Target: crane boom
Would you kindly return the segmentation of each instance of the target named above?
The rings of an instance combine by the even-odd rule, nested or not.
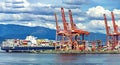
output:
[[[112,19],[114,31],[114,33],[115,33],[119,32],[117,30],[117,26],[115,22],[114,14],[115,13],[111,12]]]
[[[65,32],[66,30],[67,32],[67,26],[68,26],[66,22],[64,10],[65,9],[61,8],[62,20]]]
[[[103,17],[104,15],[104,19],[106,30],[107,35],[109,35],[109,27],[108,27],[106,15],[104,13]]]
[[[54,13],[56,25],[56,30],[58,31],[59,30],[58,21],[56,13]]]
[[[71,27],[72,30],[75,29],[75,25],[73,21],[72,13],[70,9],[69,11],[69,15]]]

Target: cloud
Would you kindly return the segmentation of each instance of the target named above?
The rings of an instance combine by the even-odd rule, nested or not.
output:
[[[40,19],[39,20],[31,20],[32,19],[28,20],[27,19],[25,20],[25,19],[21,20],[18,21],[18,20],[15,21],[15,20],[11,20],[11,21],[8,20],[7,22],[1,22],[0,24],[15,24],[15,25],[29,26],[29,27],[42,26],[42,27],[46,27],[51,29],[56,29],[55,22],[51,21],[51,20],[55,20],[53,19],[54,17],[53,16],[37,15],[37,16],[33,16],[34,18],[39,17]],[[86,29],[85,26],[82,23],[79,23],[77,24],[78,28],[80,28],[80,29]],[[63,25],[61,21],[59,21],[59,24],[62,30],[63,29]],[[42,16],[44,19],[41,18]],[[67,21],[69,23],[69,21]],[[44,20],[44,19],[46,19]],[[50,20],[50,19],[52,19]],[[45,20],[47,20],[45,21]],[[24,17],[25,18],[25,17]],[[32,17],[31,17],[32,18]],[[68,18],[67,18],[68,19]],[[24,20],[24,21],[23,21]]]
[[[10,0],[5,2],[0,2],[1,6],[0,7],[0,24],[13,24],[27,26],[33,27],[35,26],[39,26],[46,27],[51,29],[55,29],[56,26],[55,25],[54,12],[58,13],[57,14],[60,27],[63,28],[61,16],[61,9],[59,8],[63,7],[65,11],[67,21],[69,24],[69,19],[68,10],[71,9],[73,16],[74,21],[79,29],[83,29],[87,30],[91,32],[100,32],[105,33],[105,29],[104,25],[103,14],[105,13],[107,16],[108,21],[110,26],[112,26],[110,21],[111,20],[111,16],[110,12],[111,12],[110,10],[106,9],[102,6],[97,6],[91,7],[86,11],[81,9],[82,5],[83,7],[86,6],[84,5],[89,6],[85,4],[90,4],[88,0],[67,0],[63,1],[64,3],[57,5],[49,4],[45,4],[40,2],[32,3],[28,1],[30,0]],[[116,23],[119,24],[120,14],[120,10],[118,9],[113,9],[112,11],[114,12],[116,20]],[[92,4],[94,4],[93,2]]]
[[[10,1],[2,3],[2,6],[0,8],[1,8],[0,13],[7,13],[12,14],[23,13],[36,14],[49,15],[51,14],[52,15],[54,11],[51,5],[49,4],[35,3],[37,4],[33,3],[30,3],[26,0],[13,0],[15,1],[11,0]]]
[[[110,16],[110,11],[109,10],[105,10],[102,6],[97,6],[95,7],[89,8],[87,12],[87,15],[91,18],[103,18],[103,14],[105,13],[108,14],[108,12]]]
[[[7,0],[5,4],[6,4],[6,7],[12,7],[10,8],[14,7],[13,8],[15,7],[16,8],[19,7],[17,8],[21,7],[19,8],[28,7],[30,5],[28,1],[26,0]]]
[[[104,25],[104,20],[92,20],[88,23],[88,27],[92,29],[101,30],[103,29]]]
[[[113,12],[115,16],[115,20],[116,19],[120,20],[120,9],[114,9]]]
[[[80,29],[82,29],[86,30],[90,32],[94,32],[105,33],[103,34],[107,33],[105,31],[105,27],[104,20],[90,20],[89,22],[85,23],[77,23],[77,27]],[[112,26],[111,23],[112,22],[107,23],[111,26]]]
[[[106,30],[105,27],[104,19],[103,14],[107,14],[106,15],[108,22],[109,27],[110,25],[111,31],[112,33],[113,31],[113,27],[111,13],[112,12],[114,13],[115,19],[117,25],[120,26],[119,24],[120,20],[119,22],[120,18],[120,10],[118,9],[114,9],[111,11],[104,8],[105,7],[100,6],[96,6],[96,7],[89,8],[87,12],[86,12],[88,16],[89,21],[91,21],[87,24],[86,28],[91,28],[86,30],[88,30],[94,32],[106,33],[105,30]]]
[[[106,14],[107,18],[110,19],[111,19],[111,13],[112,11],[106,9],[101,6],[97,6],[95,7],[89,8],[87,12],[86,12],[88,16],[90,19],[94,19],[103,20],[103,14]],[[114,9],[113,12],[116,19],[119,19],[120,17],[120,10],[118,9]]]
[[[85,18],[83,17],[78,17],[77,20],[80,21],[85,21]]]
[[[88,4],[89,2],[89,0],[63,0],[62,3],[63,1],[63,5],[60,6],[70,9],[74,9],[79,8],[79,9],[83,6]]]
[[[86,27],[88,31],[95,32],[105,33],[105,27],[104,20],[91,20],[87,25],[86,23]]]
[[[18,0],[13,0],[15,1],[11,0],[11,1],[5,2],[0,2],[4,4],[0,7],[1,8],[0,11],[0,13],[7,13],[5,14],[10,13],[8,14],[20,13],[25,12],[27,10],[28,12],[28,8],[26,7],[28,7],[27,3],[30,4],[27,2],[25,1],[27,0],[24,0],[25,2],[19,3],[15,3],[13,2]],[[22,1],[22,0],[21,0],[21,1]]]
[[[32,3],[34,4],[29,3],[27,0],[16,0],[12,1],[14,0],[10,0],[6,2],[0,2],[2,5],[1,7],[0,5],[0,14],[3,14],[1,15],[0,16],[1,17],[0,20],[1,22],[2,20],[5,21],[11,21],[18,20],[16,21],[22,20],[23,21],[36,20],[34,19],[39,20],[38,18],[46,20],[49,19],[47,18],[51,19],[52,18],[53,20],[52,16],[51,18],[48,18],[53,15],[54,11],[51,5],[49,4],[35,3],[37,4]],[[46,17],[44,16],[42,17],[41,15],[46,15]],[[20,6],[22,5],[25,7]],[[14,8],[15,7],[17,8]]]
[[[93,32],[95,32],[104,33],[105,35],[106,31],[104,20],[90,20],[87,24],[83,24],[81,25],[85,27],[83,29]],[[112,20],[108,20],[110,21],[106,21],[108,22],[108,26],[110,26],[110,32],[111,32],[115,31],[113,29],[113,25]],[[120,31],[120,20],[117,20],[115,21],[118,26],[118,30]]]
[[[104,33],[106,33],[105,28],[104,20],[91,20],[90,22],[84,23],[77,23],[76,25],[78,29],[81,29],[86,30],[90,32],[94,32],[99,33],[97,32],[102,33],[106,34]],[[112,26],[110,22],[109,21],[109,25]]]
[[[84,24],[80,23],[76,24],[77,28],[80,29],[86,29],[86,26]]]
[[[61,20],[62,22],[61,17],[61,10],[60,8],[62,7],[54,7],[53,5],[49,4],[44,4],[39,2],[37,3],[30,3],[26,0],[25,1],[21,0],[17,1],[18,0],[12,1],[11,0],[7,2],[3,2],[3,5],[1,7],[4,9],[0,10],[0,22],[2,22],[2,24],[14,24],[18,25],[31,26],[41,26],[46,27],[51,29],[55,29],[56,26],[55,25],[54,12],[60,13],[58,15],[59,24],[61,25],[62,24]],[[71,9],[73,13],[75,19],[73,20],[78,20],[76,19],[77,15],[81,15],[82,13],[81,9],[77,8],[73,9]],[[65,8],[66,18],[69,23],[69,17],[68,12],[69,8]],[[80,22],[82,19],[80,21],[80,16],[78,19]],[[62,29],[62,26],[61,27]]]
[[[80,5],[85,4],[89,1],[85,0],[66,0],[62,2],[68,5]]]
[[[32,27],[39,26],[46,27],[52,29],[56,29],[56,27],[53,23],[43,22],[37,22],[33,21],[35,22],[26,22],[18,24],[19,25],[29,26]]]
[[[9,0],[5,2],[0,2],[1,6],[0,7],[0,24],[11,24],[20,25],[33,27],[36,26],[41,26],[46,27],[51,29],[55,29],[55,26],[54,19],[55,21],[54,16],[54,11],[57,11],[57,9],[54,9],[51,4],[44,4],[39,2],[37,3],[31,3],[26,0],[13,0],[15,1],[11,0]]]
[[[40,26],[52,29],[56,29],[56,27],[53,22],[47,23],[49,22],[40,22],[43,20],[39,21],[28,21],[30,22],[26,21],[22,22],[20,21],[16,21],[4,22],[0,22],[0,24],[5,24],[3,25],[12,24],[19,25],[32,27]]]

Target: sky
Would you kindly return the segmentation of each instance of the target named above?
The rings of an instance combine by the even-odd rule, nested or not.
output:
[[[111,16],[110,12],[114,12],[117,25],[120,26],[120,8],[119,4],[120,0],[0,0],[0,24],[14,24],[18,25],[27,26],[31,27],[40,26],[52,29],[56,29],[55,22],[54,12],[55,13],[57,13],[59,25],[60,25],[62,29],[62,24],[61,13],[60,8],[62,7],[64,8],[67,22],[69,23],[69,17],[68,12],[69,8],[71,10],[73,15],[73,19],[77,26],[77,28],[86,30],[90,32],[93,32],[106,33],[105,28],[104,20],[103,15],[104,14],[108,15],[107,16],[109,27],[110,25],[112,30],[113,29],[112,27]]]

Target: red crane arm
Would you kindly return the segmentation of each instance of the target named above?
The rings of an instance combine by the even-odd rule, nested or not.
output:
[[[56,28],[57,32],[59,30],[58,21],[56,13],[53,15],[55,16]]]
[[[69,15],[71,27],[72,30],[75,29],[75,25],[73,21],[72,13],[70,9],[69,11]]]
[[[106,30],[107,35],[109,35],[109,27],[108,27],[106,15],[104,13],[103,17],[104,15],[104,19]]]
[[[65,17],[64,9],[62,8],[61,8],[62,20],[65,32],[66,30],[67,32],[67,25]]]
[[[72,15],[72,11],[70,9],[69,11],[69,15],[71,27],[72,30],[75,30],[79,33],[88,35],[90,33],[88,32],[83,30],[77,29],[76,23],[75,25],[73,19]]]
[[[111,12],[112,19],[114,30],[115,33],[119,32],[117,30],[117,26],[115,22],[114,14],[115,13]]]
[[[116,29],[118,33],[118,25],[116,25]]]

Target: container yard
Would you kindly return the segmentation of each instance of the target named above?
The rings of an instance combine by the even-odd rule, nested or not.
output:
[[[111,16],[113,27],[108,26],[106,14],[103,14],[104,21],[106,29],[106,41],[105,45],[103,45],[101,40],[99,40],[89,41],[85,39],[85,36],[89,36],[90,32],[86,30],[80,29],[78,29],[75,23],[73,18],[72,11],[70,10],[68,10],[68,13],[70,22],[67,22],[66,20],[65,11],[64,13],[64,8],[61,8],[61,15],[63,26],[64,27],[59,26],[58,23],[59,21],[58,20],[57,13],[54,14],[55,18],[56,28],[56,39],[55,41],[46,39],[37,39],[37,37],[31,36],[27,36],[24,40],[18,39],[8,39],[2,42],[2,44],[1,49],[7,52],[24,52],[41,53],[94,53],[92,54],[99,53],[120,53],[120,43],[119,39],[120,33],[118,30],[118,26],[115,22],[115,19],[114,14],[115,13],[111,12]],[[112,28],[114,29],[113,32],[110,32],[113,30],[109,29]]]

